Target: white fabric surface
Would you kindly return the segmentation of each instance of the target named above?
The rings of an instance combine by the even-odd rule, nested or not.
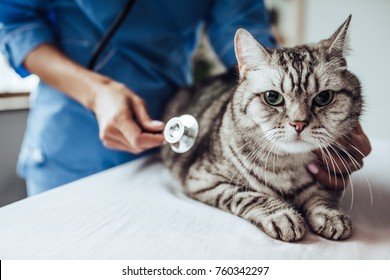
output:
[[[354,184],[348,188],[342,202],[345,209],[350,212],[354,225],[353,237],[346,241],[338,242],[326,240],[309,232],[301,242],[287,243],[272,239],[245,220],[190,199],[183,194],[181,189],[161,163],[151,157],[117,167],[31,198],[0,208],[0,259],[390,259],[390,143],[382,141],[373,141],[373,152],[365,161],[365,167],[354,176]],[[372,187],[368,187],[367,180]]]

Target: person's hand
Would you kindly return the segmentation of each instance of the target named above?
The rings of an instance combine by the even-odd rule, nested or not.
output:
[[[315,152],[318,157],[318,161],[310,163],[307,167],[308,171],[313,174],[314,178],[318,181],[325,187],[330,190],[337,191],[345,190],[346,187],[349,181],[349,175],[354,171],[361,169],[363,165],[363,158],[371,152],[371,146],[369,140],[359,124],[351,133],[338,141],[337,146],[333,149],[329,147],[325,150],[316,150]]]
[[[94,100],[90,108],[96,115],[99,127],[99,136],[104,145],[109,148],[125,151],[137,154],[152,148],[160,146],[164,143],[164,138],[161,132],[164,127],[164,123],[156,120],[152,120],[147,112],[145,104],[143,100],[128,88],[124,85],[118,82],[110,80],[99,88],[95,95]]]
[[[98,73],[89,70],[71,60],[54,46],[50,44],[42,44],[29,53],[24,61],[24,65],[30,72],[38,75],[43,81],[59,90],[96,114],[99,127],[100,138],[105,146],[114,149],[126,151],[133,153],[139,153],[154,147],[161,146],[164,142],[162,131],[164,127],[164,123],[157,121],[152,121],[147,112],[144,101],[138,96],[124,85]]]

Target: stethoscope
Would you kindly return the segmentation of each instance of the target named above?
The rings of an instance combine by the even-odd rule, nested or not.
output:
[[[199,126],[197,120],[192,115],[186,114],[179,117],[175,117],[169,120],[165,126],[163,133],[165,139],[169,144],[172,150],[177,153],[184,153],[190,150],[194,146],[199,133]],[[107,44],[123,22],[130,13],[135,4],[136,0],[129,0],[124,7],[118,14],[109,28],[102,37],[94,49],[87,65],[87,69],[93,69],[97,62],[97,60]]]
[[[179,117],[172,118],[166,123],[163,134],[165,139],[169,144],[172,150],[177,153],[184,153],[188,151],[195,145],[197,138],[199,134],[199,125],[196,119],[192,115],[186,114]]]

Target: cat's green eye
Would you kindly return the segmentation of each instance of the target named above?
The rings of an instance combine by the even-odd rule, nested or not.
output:
[[[329,90],[326,90],[321,92],[314,97],[314,104],[318,106],[324,106],[329,104],[333,100],[333,96],[334,96],[333,92]]]
[[[264,99],[269,105],[274,106],[279,106],[283,104],[284,100],[283,96],[279,93],[271,90],[264,93]]]

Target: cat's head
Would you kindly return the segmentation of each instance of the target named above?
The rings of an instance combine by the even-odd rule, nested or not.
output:
[[[236,32],[235,41],[235,48],[240,76],[240,82],[235,95],[235,106],[240,106],[242,112],[247,115],[240,120],[241,125],[250,127],[257,126],[264,139],[268,139],[275,143],[275,150],[292,153],[298,153],[307,152],[322,147],[328,146],[350,131],[357,125],[362,108],[362,102],[360,83],[356,76],[347,70],[345,55],[348,49],[347,38],[347,32],[351,18],[350,15],[331,37],[314,44],[309,44],[291,48],[267,49],[260,44],[245,29],[240,29]]]

